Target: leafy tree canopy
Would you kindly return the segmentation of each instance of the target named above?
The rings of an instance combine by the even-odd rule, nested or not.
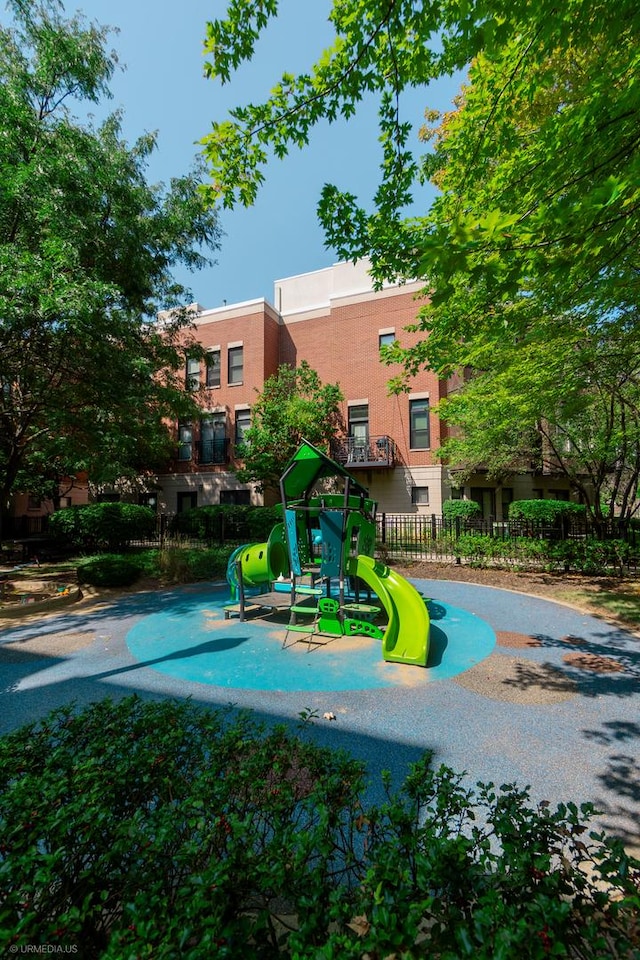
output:
[[[343,258],[371,257],[374,279],[421,278],[431,299],[415,321],[423,337],[412,348],[387,347],[387,360],[402,363],[408,376],[427,366],[445,378],[472,368],[483,375],[464,382],[442,411],[463,432],[443,452],[470,470],[486,462],[497,473],[534,459],[566,474],[597,512],[601,493],[624,512],[632,509],[638,480],[638,379],[634,340],[640,279],[638,260],[640,229],[640,10],[631,0],[612,5],[606,0],[528,0],[519,4],[498,0],[448,0],[432,5],[410,0],[333,0],[331,14],[336,40],[305,74],[285,75],[265,103],[238,108],[202,141],[214,176],[209,193],[228,204],[253,201],[271,152],[281,157],[293,146],[305,146],[318,119],[352,115],[365,93],[378,95],[383,162],[372,214],[358,196],[327,184],[317,207],[329,243]],[[209,71],[225,83],[241,61],[251,56],[257,37],[278,10],[277,0],[248,5],[229,2],[226,18],[208,25]],[[411,128],[402,114],[402,92],[424,84],[427,107],[429,81],[466,66],[469,77],[451,114],[426,113],[423,156],[410,143]],[[414,187],[427,179],[439,186],[439,196],[425,216],[406,216]],[[393,386],[403,389],[403,376]]]
[[[251,425],[238,452],[244,463],[236,472],[241,482],[255,482],[261,490],[276,488],[285,469],[304,438],[320,448],[327,449],[330,441],[341,424],[340,403],[344,398],[338,384],[322,384],[316,371],[304,360],[297,369],[283,364],[275,374],[268,378],[251,411]]]
[[[96,483],[152,466],[163,454],[168,435],[163,420],[191,402],[178,381],[177,371],[183,369],[187,312],[178,309],[191,295],[171,277],[177,263],[196,269],[210,262],[205,252],[218,248],[219,232],[216,214],[205,207],[200,191],[201,171],[174,178],[169,187],[148,185],[144,174],[156,137],[147,133],[131,146],[122,137],[120,116],[114,113],[96,128],[73,114],[109,95],[108,85],[118,60],[106,47],[109,31],[76,17],[65,21],[56,2],[11,2],[14,26],[0,28],[0,493],[3,508],[14,488],[39,490],[54,486],[59,477],[85,470]],[[176,309],[161,326],[155,321],[158,309]]]
[[[423,277],[433,286],[435,302],[452,294],[446,282],[475,269],[469,279],[486,279],[497,303],[504,294],[512,296],[553,252],[561,274],[578,254],[587,272],[570,287],[583,303],[587,277],[597,284],[597,267],[620,266],[629,252],[624,242],[638,233],[638,142],[637,129],[640,14],[632,0],[624,0],[613,10],[607,0],[529,0],[518,5],[501,0],[451,0],[429,5],[413,0],[334,0],[330,16],[337,39],[305,74],[284,74],[266,102],[237,108],[202,140],[214,179],[209,191],[228,205],[253,202],[271,152],[283,157],[292,146],[305,147],[318,120],[352,116],[365,93],[378,94],[383,162],[375,212],[368,216],[354,195],[326,186],[319,207],[329,243],[346,258],[371,255],[377,278]],[[208,74],[227,83],[240,63],[252,56],[258,37],[278,10],[277,0],[251,4],[230,0],[226,18],[207,24]],[[410,148],[411,125],[402,119],[402,91],[424,85],[427,101],[429,81],[470,65],[469,81],[456,112],[442,119],[434,152],[419,158]],[[443,193],[426,218],[401,218],[414,184],[424,178],[435,179]],[[439,117],[427,111],[430,122]]]

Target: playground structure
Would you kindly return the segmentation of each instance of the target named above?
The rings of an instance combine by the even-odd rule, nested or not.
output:
[[[240,545],[232,554],[226,568],[232,603],[225,607],[226,616],[236,613],[243,619],[249,611],[286,610],[290,613],[283,646],[288,646],[290,636],[308,641],[308,648],[339,636],[363,635],[380,639],[384,661],[427,666],[430,626],[427,603],[414,587],[396,571],[374,559],[376,502],[368,497],[368,491],[351,474],[307,441],[303,441],[280,480],[282,522],[275,525],[266,542]],[[333,489],[323,493],[321,486]],[[332,491],[341,484],[341,492]],[[374,622],[386,618],[385,624]]]

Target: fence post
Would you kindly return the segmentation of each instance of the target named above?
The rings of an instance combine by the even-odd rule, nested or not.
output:
[[[160,549],[163,550],[165,546],[165,542],[167,522],[167,517],[165,514],[161,514],[159,520],[160,518],[160,528],[159,532],[160,534],[159,539]]]
[[[384,511],[381,515],[381,540],[383,544],[386,544],[386,514]]]

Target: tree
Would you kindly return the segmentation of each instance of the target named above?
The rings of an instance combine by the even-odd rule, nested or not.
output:
[[[629,516],[639,475],[636,454],[637,376],[624,366],[636,324],[639,294],[638,247],[640,236],[640,87],[640,11],[628,0],[613,7],[605,0],[536,0],[515,4],[500,0],[448,0],[427,6],[411,0],[334,0],[331,16],[337,40],[304,75],[284,76],[265,103],[233,110],[230,120],[214,126],[204,145],[214,178],[209,193],[229,205],[252,202],[271,151],[278,156],[306,144],[317,121],[352,115],[365,92],[379,96],[380,137],[383,148],[382,174],[372,213],[355,195],[326,185],[317,208],[329,243],[345,259],[370,256],[375,279],[422,278],[430,300],[415,321],[424,336],[411,349],[387,348],[387,360],[402,363],[408,377],[426,365],[445,378],[470,368],[485,373],[466,382],[444,411],[464,433],[448,451],[469,465],[491,458],[500,469],[528,448],[553,450],[558,431],[580,432],[568,447],[590,451],[590,458],[564,458],[568,476],[579,490],[585,487],[583,467],[597,480],[594,511],[604,486]],[[208,25],[211,74],[226,82],[241,61],[251,56],[257,37],[279,8],[276,0],[247,7],[232,0],[225,19]],[[452,112],[442,117],[429,112],[422,136],[431,151],[421,158],[409,145],[410,126],[402,118],[402,91],[467,66],[469,79]],[[416,184],[430,178],[441,193],[423,217],[403,213]],[[518,369],[523,370],[532,402],[519,390]],[[582,412],[578,420],[564,418],[576,405]],[[515,410],[534,419],[515,419]],[[403,377],[392,384],[402,390]]]
[[[327,449],[330,441],[343,423],[339,406],[343,396],[337,384],[322,384],[316,371],[304,360],[297,369],[283,364],[275,374],[268,378],[251,411],[251,424],[237,453],[244,462],[236,472],[241,482],[255,482],[262,491],[277,488],[281,475],[304,438],[320,448]]]
[[[503,0],[449,0],[427,5],[411,0],[334,0],[330,16],[337,38],[308,71],[296,77],[285,73],[265,103],[236,108],[203,139],[214,180],[209,192],[229,206],[254,200],[271,152],[278,156],[308,144],[313,126],[321,120],[352,116],[366,92],[378,95],[383,160],[374,213],[367,214],[354,195],[325,186],[319,210],[330,243],[347,258],[371,254],[377,278],[423,277],[434,287],[466,263],[480,247],[483,257],[506,250],[521,259],[522,277],[511,269],[503,281],[510,292],[527,274],[537,256],[546,266],[548,249],[583,254],[592,274],[597,263],[617,262],[627,251],[622,237],[638,234],[638,142],[636,122],[640,98],[634,79],[638,73],[640,14],[632,0],[622,0],[613,12],[607,0],[572,0],[560,6],[553,0],[533,0],[518,5]],[[470,65],[470,82],[456,112],[439,131],[448,150],[420,159],[409,147],[411,125],[402,119],[402,92],[423,84],[427,98],[429,81]],[[251,58],[258,37],[278,11],[278,0],[250,4],[229,0],[226,19],[207,24],[208,74],[226,83],[242,61]],[[426,217],[402,220],[402,212],[417,181],[437,175],[443,199]],[[441,170],[443,154],[447,160],[446,179]],[[491,278],[496,264],[490,263],[485,274]]]
[[[442,447],[442,455],[456,467],[457,480],[462,481],[482,466],[494,477],[504,479],[515,472],[534,469],[548,475],[565,477],[587,507],[592,518],[601,528],[606,517],[618,516],[625,524],[637,509],[637,493],[640,470],[640,349],[636,332],[631,328],[606,329],[606,333],[585,330],[574,336],[554,319],[514,345],[507,337],[501,346],[490,340],[476,355],[480,368],[459,391],[452,392],[440,405],[440,414],[457,429]]]
[[[13,490],[54,489],[58,478],[85,470],[96,483],[152,467],[163,456],[169,437],[165,422],[193,402],[180,383],[188,330],[188,312],[180,308],[190,294],[172,279],[172,268],[180,262],[195,270],[210,262],[203,252],[218,247],[219,230],[216,213],[205,207],[200,192],[202,170],[172,180],[169,188],[149,185],[144,177],[148,159],[155,146],[155,135],[144,135],[131,147],[122,138],[120,116],[111,115],[97,128],[79,121],[72,111],[109,95],[108,84],[118,61],[106,48],[108,31],[76,17],[64,21],[55,2],[31,3],[13,0],[14,28],[0,27],[0,504],[4,509]],[[159,309],[174,310],[163,324],[155,322]]]

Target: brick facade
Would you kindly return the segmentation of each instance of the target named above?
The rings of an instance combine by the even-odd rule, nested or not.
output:
[[[380,337],[398,339],[403,346],[410,346],[418,336],[404,329],[416,320],[421,285],[389,286],[374,292],[364,264],[346,264],[275,282],[274,305],[263,299],[206,310],[197,307],[196,337],[206,350],[220,352],[219,385],[207,389],[205,364],[199,366],[201,422],[176,428],[177,450],[181,452],[160,478],[160,509],[171,513],[189,506],[220,502],[262,502],[253,489],[238,482],[232,469],[237,425],[250,416],[250,408],[266,379],[280,364],[298,365],[306,359],[323,383],[339,383],[344,399],[345,436],[336,438],[336,451],[332,451],[368,488],[383,512],[441,514],[443,500],[452,495],[447,470],[439,462],[436,454],[444,438],[444,426],[433,412],[448,386],[425,370],[411,380],[409,392],[388,396],[388,380],[400,370],[380,363]],[[501,491],[480,477],[464,494],[486,498],[493,514],[501,515]],[[224,444],[215,446],[215,462],[204,452],[212,449],[203,438],[212,436],[211,417],[219,436],[224,425]],[[229,350],[242,353],[241,380],[235,367],[236,383],[229,376]]]

